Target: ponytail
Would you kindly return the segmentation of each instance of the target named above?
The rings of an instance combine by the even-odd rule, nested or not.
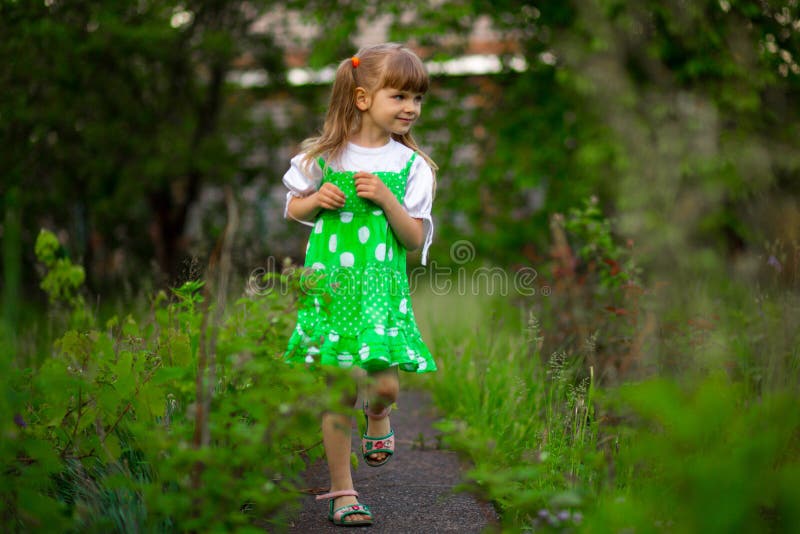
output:
[[[360,126],[360,111],[356,106],[354,97],[356,88],[359,86],[357,69],[351,59],[341,61],[337,69],[322,132],[319,136],[310,138],[304,141],[301,147],[306,153],[304,159],[305,164],[313,164],[316,159],[321,156],[325,157],[326,161],[335,161],[341,154],[349,138]]]

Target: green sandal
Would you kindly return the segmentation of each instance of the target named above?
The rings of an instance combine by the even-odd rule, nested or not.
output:
[[[386,464],[394,453],[395,447],[394,430],[392,429],[387,435],[380,437],[373,437],[367,436],[366,431],[362,436],[362,455],[366,464],[372,467],[378,467]],[[382,419],[388,416],[391,411],[391,406],[386,407],[381,413],[377,414],[368,411],[368,404],[365,402],[363,407],[367,428],[369,424],[369,416],[371,415],[376,419]],[[385,453],[386,455],[384,459],[380,461],[373,460],[370,456],[376,453]]]
[[[368,506],[359,503],[348,505],[334,509],[334,499],[343,496],[353,496],[358,497],[358,492],[352,489],[332,492],[316,496],[316,500],[330,499],[328,519],[338,526],[364,526],[371,525],[373,521],[373,517]],[[368,519],[345,521],[344,519],[351,515],[367,515]]]

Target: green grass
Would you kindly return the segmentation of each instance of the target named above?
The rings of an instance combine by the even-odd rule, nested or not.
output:
[[[422,290],[414,295],[415,313],[441,369],[428,383],[446,418],[441,425],[447,443],[473,461],[464,487],[496,503],[502,513],[504,531],[663,532],[790,532],[800,530],[800,417],[798,361],[800,302],[797,295],[784,291],[756,291],[736,284],[695,284],[693,294],[654,295],[640,303],[658,325],[645,333],[640,365],[628,375],[599,378],[598,368],[611,356],[602,352],[613,346],[604,337],[607,331],[620,332],[618,325],[601,322],[592,325],[590,339],[555,347],[546,340],[563,338],[542,329],[535,315],[563,313],[564,302],[555,294],[549,302],[538,296],[514,305],[507,298],[485,295],[438,295]]]
[[[440,368],[436,374],[406,377],[404,387],[426,385],[446,417],[440,424],[444,441],[473,461],[462,487],[497,503],[505,531],[600,532],[794,532],[800,528],[800,296],[777,285],[765,287],[714,279],[632,289],[605,274],[585,282],[569,275],[552,281],[555,292],[546,297],[440,294],[422,286],[413,295],[415,316]],[[123,524],[144,530],[243,529],[267,522],[281,527],[296,497],[293,483],[310,453],[298,453],[316,440],[318,415],[340,395],[309,373],[295,373],[277,359],[294,319],[292,299],[277,295],[231,299],[226,314],[204,332],[202,283],[191,283],[174,293],[138,299],[105,321],[76,300],[79,314],[57,306],[36,330],[16,337],[16,348],[31,348],[22,358],[4,344],[0,367],[7,379],[0,400],[0,428],[9,439],[1,440],[0,519],[20,531],[49,525],[67,531],[124,530]],[[214,334],[217,362],[207,420],[197,419],[196,374],[209,332]],[[198,428],[208,431],[205,443],[198,443]]]

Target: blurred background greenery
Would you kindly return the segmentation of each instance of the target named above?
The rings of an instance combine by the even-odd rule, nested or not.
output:
[[[449,242],[469,238],[482,261],[508,267],[539,264],[549,254],[549,218],[594,195],[625,236],[633,240],[641,261],[655,271],[757,275],[775,269],[790,285],[798,283],[798,189],[800,185],[798,27],[796,2],[739,1],[593,2],[365,2],[47,2],[3,1],[2,6],[2,99],[0,103],[4,312],[11,317],[18,298],[37,296],[32,245],[41,226],[57,231],[68,255],[86,267],[88,287],[101,294],[155,282],[156,287],[188,278],[190,258],[207,260],[226,220],[222,188],[230,184],[245,218],[237,236],[234,256],[241,270],[253,269],[269,256],[301,258],[304,228],[281,220],[281,177],[299,142],[320,127],[329,85],[291,80],[289,67],[320,69],[352,54],[358,45],[380,38],[408,42],[430,63],[479,54],[498,62],[487,74],[436,74],[416,135],[442,168],[434,213],[437,224],[435,261],[449,263]]]
[[[201,347],[217,353],[225,393],[207,409],[264,404],[264,411],[250,414],[291,446],[313,415],[305,406],[276,429],[273,413],[302,398],[288,395],[282,405],[269,393],[276,383],[298,381],[271,364],[291,327],[292,295],[246,296],[224,317],[196,310],[198,288],[183,283],[204,277],[212,287],[206,298],[242,297],[255,270],[280,270],[286,257],[301,262],[308,228],[282,219],[285,190],[279,181],[300,141],[321,126],[329,88],[326,68],[368,43],[392,39],[411,45],[430,67],[433,84],[414,135],[439,164],[432,265],[475,271],[499,266],[509,275],[536,270],[534,294],[445,295],[423,287],[414,300],[421,327],[443,366],[431,384],[437,403],[452,415],[442,426],[452,445],[476,462],[468,486],[499,504],[507,529],[609,531],[792,531],[798,520],[800,341],[800,11],[797,0],[663,0],[360,2],[1,0],[0,7],[0,234],[2,238],[2,373],[12,377],[0,402],[4,440],[3,518],[23,529],[41,509],[87,528],[112,522],[123,498],[133,524],[147,525],[145,500],[158,530],[203,523],[195,504],[174,500],[174,513],[159,505],[158,477],[180,491],[201,491],[198,479],[186,487],[179,477],[198,457],[177,455],[158,473],[130,474],[140,485],[100,491],[124,456],[127,470],[184,442],[204,449],[192,433],[206,424],[185,412],[180,431],[166,438],[141,420],[127,422],[131,404],[148,410],[167,395],[180,406],[192,406],[203,397],[192,373],[163,372],[152,356],[179,346],[205,374]],[[127,350],[150,363],[132,368],[141,381],[108,401],[97,428],[118,432],[115,444],[84,426],[70,386],[101,398]],[[283,505],[293,451],[277,448],[261,501],[268,517]],[[76,379],[73,359],[82,354],[109,365],[106,374]],[[58,506],[44,507],[46,480],[59,471]],[[276,376],[253,401],[248,372]],[[254,441],[240,457],[257,463],[262,442]],[[61,398],[41,396],[50,383],[66,384]],[[453,242],[469,242],[468,262],[452,253]],[[77,428],[89,433],[84,445],[76,445]],[[75,465],[99,456],[103,467]],[[242,488],[224,476],[219,487]],[[159,289],[183,287],[168,298]],[[224,434],[221,447],[240,438]]]

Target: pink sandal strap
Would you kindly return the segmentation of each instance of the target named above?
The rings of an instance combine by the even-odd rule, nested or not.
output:
[[[315,500],[333,499],[338,497],[347,496],[353,496],[358,497],[358,492],[353,489],[347,490],[341,490],[327,493],[316,496]]]

